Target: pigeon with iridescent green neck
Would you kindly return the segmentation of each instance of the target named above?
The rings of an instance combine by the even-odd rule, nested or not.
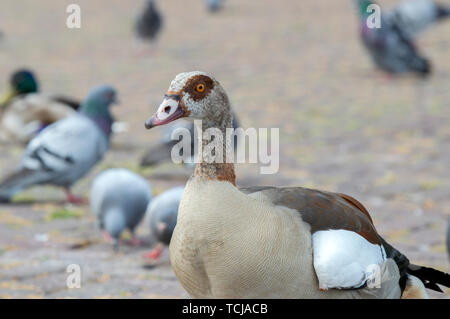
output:
[[[356,0],[360,18],[360,31],[363,44],[367,50],[376,66],[384,71],[394,74],[398,73],[413,72],[423,75],[428,75],[431,71],[431,66],[429,61],[421,55],[414,42],[415,37],[418,33],[434,23],[441,20],[450,14],[450,10],[443,6],[438,5],[430,0],[413,0],[401,3],[399,6],[392,10],[381,10],[379,26],[373,25],[374,19],[374,10],[371,5],[377,4],[370,0]]]
[[[71,194],[70,187],[81,178],[88,173],[93,166],[102,159],[108,149],[113,119],[109,109],[111,104],[116,102],[116,90],[110,86],[104,85],[92,90],[81,106],[78,113],[70,117],[61,120],[47,127],[31,140],[24,153],[18,169],[4,179],[0,185],[0,201],[8,201],[18,192],[33,185],[46,184],[64,187],[69,202],[78,203],[83,201]]]

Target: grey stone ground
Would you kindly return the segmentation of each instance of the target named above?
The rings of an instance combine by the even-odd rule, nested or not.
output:
[[[280,127],[280,171],[272,176],[258,175],[258,165],[239,165],[237,172],[239,185],[298,185],[347,193],[359,199],[370,211],[379,232],[414,262],[446,271],[450,270],[444,243],[445,225],[450,213],[450,58],[450,22],[444,23],[427,32],[420,38],[419,45],[434,63],[435,72],[429,80],[423,81],[407,76],[392,80],[374,71],[357,38],[356,21],[351,1],[285,0],[282,5],[270,0],[228,0],[226,10],[217,15],[208,15],[201,1],[159,1],[159,6],[164,13],[166,25],[157,44],[148,48],[133,37],[131,23],[144,1],[76,1],[82,8],[82,30],[67,30],[65,7],[74,1],[27,1],[1,0],[0,23],[4,36],[0,41],[0,87],[4,87],[7,75],[17,67],[30,66],[38,73],[43,90],[81,97],[94,85],[107,82],[118,87],[122,104],[113,110],[117,118],[130,124],[129,130],[114,137],[112,148],[102,163],[74,188],[76,193],[87,196],[92,177],[106,167],[126,167],[140,172],[151,181],[155,193],[185,182],[189,172],[185,169],[168,164],[152,169],[140,170],[137,164],[146,147],[159,138],[161,130],[145,131],[142,123],[155,109],[173,77],[179,72],[200,69],[213,73],[227,90],[244,127]],[[136,248],[123,245],[119,253],[114,253],[96,230],[88,207],[64,206],[62,191],[50,187],[32,188],[17,196],[15,205],[0,205],[0,297],[41,298],[92,298],[113,297],[158,298],[187,296],[171,271],[167,250],[159,265],[147,267],[141,255],[153,245],[144,222],[139,229],[139,235],[146,243],[146,247]],[[22,151],[21,146],[2,146],[0,154],[0,177],[14,169]],[[66,267],[73,262],[82,266],[82,288],[66,289]],[[448,293],[431,295],[436,298],[449,298]],[[380,1],[389,5],[395,1]]]

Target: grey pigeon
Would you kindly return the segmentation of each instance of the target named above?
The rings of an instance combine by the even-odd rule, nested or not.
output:
[[[177,221],[178,209],[184,189],[184,186],[178,186],[170,189],[157,196],[150,204],[147,212],[149,221],[150,230],[153,235],[158,241],[156,247],[149,253],[145,256],[150,259],[158,259],[164,249],[164,245],[168,246],[170,242]]]
[[[4,179],[0,186],[0,201],[7,202],[18,192],[33,185],[48,184],[64,187],[69,202],[78,203],[83,201],[71,194],[70,187],[81,178],[88,173],[93,166],[102,159],[108,149],[113,119],[109,110],[111,104],[116,102],[116,92],[111,86],[103,85],[92,90],[81,106],[77,114],[63,119],[48,126],[29,142],[21,160],[20,164],[16,171]]]
[[[368,12],[368,6],[376,3],[370,0],[356,0],[361,20],[361,37],[364,45],[376,66],[385,71],[392,74],[408,72],[413,72],[423,75],[428,75],[431,71],[431,66],[429,61],[420,54],[414,43],[414,35],[435,21],[437,21],[448,15],[445,9],[436,5],[432,2],[427,0],[412,0],[410,4],[402,4],[395,10],[387,11],[381,13],[381,28],[370,28],[367,23],[368,18],[372,13],[371,9]],[[429,3],[430,9],[423,11],[417,9],[425,5]]]
[[[135,29],[136,32],[139,37],[145,40],[151,40],[149,41],[155,40],[157,35],[162,27],[163,19],[161,15],[157,9],[155,5],[155,0],[148,0],[146,6],[142,12],[138,17],[136,22]]]
[[[171,161],[171,151],[174,145],[178,143],[182,140],[182,136],[177,140],[172,140],[171,137],[177,130],[181,129],[185,129],[189,130],[191,138],[191,152],[192,156],[195,156],[194,151],[195,150],[194,145],[195,138],[194,135],[195,128],[193,122],[185,120],[181,121],[175,122],[168,125],[163,128],[163,136],[161,140],[156,144],[150,147],[141,160],[141,166],[151,166],[167,161]],[[233,128],[237,129],[240,125],[238,119],[233,111]],[[235,151],[238,143],[235,136],[234,143]]]
[[[207,7],[210,12],[216,12],[222,9],[223,8],[223,4],[224,0],[205,0],[206,2]]]
[[[142,177],[126,169],[118,169],[109,169],[99,174],[94,180],[91,187],[90,198],[90,204],[92,212],[97,216],[98,224],[99,228],[105,231],[112,240],[115,248],[117,248],[121,234],[126,228],[132,233],[132,242],[137,245],[138,241],[134,234],[135,227],[139,224],[145,214],[147,208],[152,196],[150,184]]]
[[[393,19],[395,19],[396,23],[403,32],[407,36],[411,39],[419,33],[425,30],[430,26],[437,22],[441,21],[445,18],[450,16],[450,7],[439,4],[431,0],[403,0],[393,11]]]

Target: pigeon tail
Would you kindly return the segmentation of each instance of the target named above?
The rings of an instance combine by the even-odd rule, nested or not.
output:
[[[0,202],[7,202],[19,191],[39,182],[40,176],[39,172],[25,168],[19,170],[6,177],[0,185]]]
[[[418,56],[414,58],[411,64],[411,68],[416,72],[417,72],[423,76],[427,76],[431,74],[432,68],[431,69],[431,64],[428,59],[426,59]]]

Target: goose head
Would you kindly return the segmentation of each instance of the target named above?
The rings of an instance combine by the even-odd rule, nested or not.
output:
[[[170,123],[180,118],[197,119],[207,123],[210,126],[222,126],[231,121],[230,105],[225,91],[218,81],[214,77],[204,72],[194,71],[192,72],[186,72],[178,74],[170,84],[169,88],[155,114],[145,122],[145,127],[148,129]]]

